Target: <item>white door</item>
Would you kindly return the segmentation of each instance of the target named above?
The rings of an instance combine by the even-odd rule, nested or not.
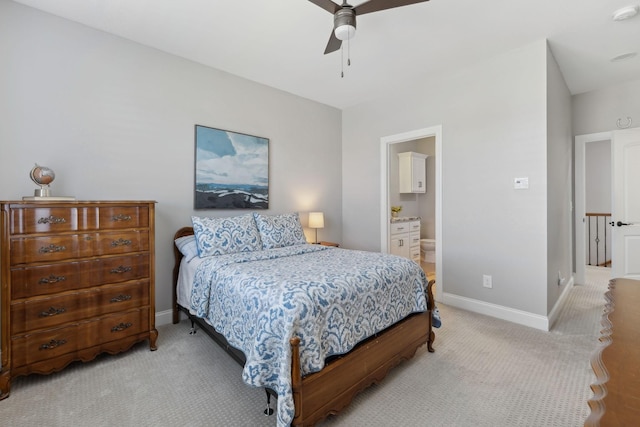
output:
[[[640,128],[619,131],[613,132],[612,145],[612,168],[613,172],[612,181],[613,190],[612,231],[612,278],[623,278],[640,279]]]

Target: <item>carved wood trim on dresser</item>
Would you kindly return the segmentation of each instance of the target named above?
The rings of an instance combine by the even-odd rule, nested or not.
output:
[[[155,327],[155,233],[155,201],[79,201],[47,202],[7,201],[0,203],[1,227],[0,231],[1,341],[0,400],[9,396],[12,378],[33,373],[46,374],[61,370],[73,361],[90,361],[103,352],[114,354],[127,350],[136,343],[148,339],[151,351],[156,349],[157,331]]]
[[[588,403],[592,411],[584,426],[638,426],[640,416],[640,281],[628,279],[613,279],[609,285],[609,291],[605,293],[606,302],[602,322],[600,344],[590,361],[597,380],[591,387],[594,394]]]

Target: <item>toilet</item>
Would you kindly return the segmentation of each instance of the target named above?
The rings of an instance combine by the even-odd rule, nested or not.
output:
[[[420,239],[421,254],[421,258],[422,262],[431,263],[435,263],[435,239]]]

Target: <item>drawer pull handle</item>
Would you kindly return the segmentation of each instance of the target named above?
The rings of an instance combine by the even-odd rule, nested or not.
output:
[[[130,295],[125,295],[121,294],[117,296],[112,298],[110,301],[112,303],[124,302],[125,301],[131,300],[132,296]]]
[[[41,284],[54,284],[58,282],[61,282],[66,280],[66,276],[56,276],[52,274],[48,278],[46,277],[41,278],[38,283]]]
[[[133,218],[129,215],[120,214],[112,216],[112,221],[116,222],[123,221],[129,221]]]
[[[55,307],[51,307],[46,311],[44,311],[40,313],[39,317],[48,317],[58,315],[66,312],[66,308],[60,308],[56,309]]]
[[[110,273],[115,274],[120,274],[130,272],[132,269],[132,267],[128,266],[122,266],[122,265],[118,267],[111,270],[110,269]]]
[[[126,323],[121,323],[111,328],[111,332],[119,332],[124,330],[132,326],[132,323],[128,322]]]
[[[67,341],[63,339],[64,340],[53,340],[53,339],[48,343],[42,344],[39,349],[42,350],[51,350],[56,348],[67,343]]]
[[[39,224],[57,224],[66,223],[66,219],[65,218],[57,217],[51,215],[48,217],[43,217],[39,218],[38,223]]]
[[[113,241],[112,241],[111,245],[112,247],[125,246],[131,246],[132,242],[131,240],[124,239],[120,238],[120,239]]]
[[[50,246],[44,246],[39,249],[39,253],[50,253],[61,252],[66,250],[66,246],[57,246],[53,244],[48,245]]]

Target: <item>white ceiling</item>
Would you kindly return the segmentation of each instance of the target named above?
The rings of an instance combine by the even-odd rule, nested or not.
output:
[[[345,108],[376,97],[402,86],[447,74],[488,57],[547,38],[572,95],[640,78],[640,16],[618,23],[612,20],[613,12],[625,6],[640,4],[640,0],[436,0],[359,16],[357,34],[350,44],[351,67],[345,67],[344,78],[340,77],[341,51],[323,55],[333,24],[333,15],[306,0],[13,0],[20,3],[258,82],[310,99],[339,108]],[[638,56],[625,61],[611,62],[611,58],[628,52],[639,52]],[[354,6],[364,2],[353,0]]]

